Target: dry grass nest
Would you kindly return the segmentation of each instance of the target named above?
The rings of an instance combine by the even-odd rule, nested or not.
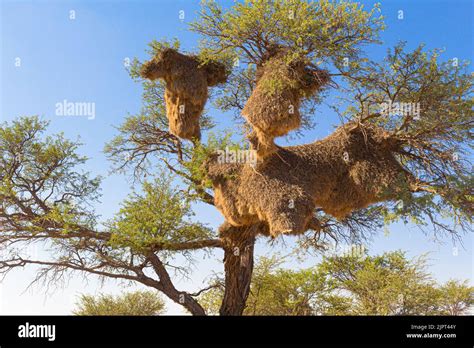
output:
[[[287,50],[282,50],[269,59],[257,69],[257,82],[256,86],[244,107],[242,113],[244,117],[253,128],[253,134],[249,137],[254,137],[251,141],[261,159],[273,153],[277,149],[274,143],[274,138],[285,135],[301,126],[301,117],[299,109],[303,99],[312,96],[330,82],[330,77],[327,71],[318,68],[302,59],[294,59],[288,63],[288,54]]]
[[[161,79],[165,80],[165,102],[170,132],[178,137],[191,140],[201,138],[199,120],[203,112],[205,104],[208,98],[208,88],[226,81],[229,73],[224,65],[215,61],[202,62],[195,56],[182,54],[174,49],[166,48],[160,51],[150,60],[143,64],[140,73],[142,77],[152,80]]]
[[[325,212],[341,220],[348,216],[353,211],[364,208],[374,203],[394,199],[406,190],[413,178],[400,164],[396,157],[397,146],[386,131],[373,125],[362,126],[352,122],[340,127],[330,136],[310,144],[278,148],[276,152],[255,168],[247,164],[219,164],[213,155],[203,164],[214,189],[215,205],[225,217],[227,224],[234,226],[247,226],[264,222],[268,227],[269,232],[273,237],[283,233],[292,234],[299,234],[309,230],[315,208],[320,208]]]

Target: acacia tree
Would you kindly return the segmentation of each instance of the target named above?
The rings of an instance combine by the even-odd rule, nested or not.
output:
[[[119,134],[105,147],[115,170],[130,173],[142,184],[124,203],[114,219],[104,222],[93,212],[93,205],[99,196],[100,179],[79,171],[86,159],[75,154],[79,144],[58,136],[42,136],[48,124],[34,117],[21,118],[0,128],[0,242],[3,252],[0,271],[5,274],[13,269],[30,265],[39,266],[37,278],[55,282],[73,271],[143,284],[160,291],[194,315],[204,315],[205,311],[197,299],[208,287],[192,293],[178,290],[173,283],[171,271],[186,274],[197,256],[217,250],[224,252],[224,293],[220,309],[221,315],[241,315],[245,308],[252,278],[255,238],[268,238],[268,220],[239,226],[226,221],[217,232],[192,218],[194,203],[215,206],[214,193],[203,164],[217,149],[242,147],[248,124],[242,124],[242,136],[210,133],[215,123],[207,114],[200,117],[200,128],[206,132],[202,140],[186,141],[169,132],[164,101],[164,82],[144,80],[140,77],[142,64],[136,59],[130,69],[130,76],[143,85],[143,106],[139,114],[128,116],[118,130]],[[436,233],[448,233],[455,237],[469,229],[472,215],[472,180],[469,142],[472,138],[472,76],[468,74],[464,63],[439,62],[439,51],[425,52],[422,47],[407,53],[402,44],[395,47],[382,63],[370,61],[363,54],[364,45],[378,43],[378,33],[385,28],[377,6],[366,12],[358,3],[318,1],[309,3],[301,0],[282,1],[252,0],[237,4],[225,11],[214,2],[204,2],[199,20],[191,25],[192,30],[202,35],[201,49],[197,55],[201,61],[221,61],[232,71],[226,82],[214,88],[210,95],[217,109],[240,114],[256,86],[257,70],[266,64],[276,47],[282,47],[313,69],[318,66],[328,71],[334,83],[346,100],[334,106],[343,123],[379,127],[389,133],[398,163],[415,179],[408,190],[400,191],[398,199],[383,200],[352,212],[349,216],[338,220],[318,207],[314,208],[314,218],[304,233],[287,238],[298,238],[300,251],[323,248],[327,238],[359,242],[384,224],[400,219],[417,223],[421,227],[431,225]],[[324,98],[324,92],[305,98],[299,110],[302,115],[302,131],[314,126],[314,109]],[[393,103],[398,101],[422,104],[419,117],[400,112],[384,113],[375,108],[386,101]],[[40,260],[24,254],[25,244],[40,244],[51,251],[49,259]],[[167,47],[179,48],[179,42],[169,43],[152,41],[149,52],[153,57]]]
[[[261,257],[257,260],[253,274],[248,300],[243,315],[312,315],[317,313],[317,307],[324,302],[321,299],[323,294],[328,294],[330,290],[320,273],[316,268],[312,268],[300,270],[292,270],[281,268],[285,258],[278,254],[271,257]],[[218,315],[225,290],[223,279],[217,277],[209,283],[216,286],[204,293],[199,298],[200,302],[206,310],[207,314]]]
[[[285,258],[280,255],[269,257],[261,257],[256,264],[247,305],[243,315],[463,315],[468,314],[474,303],[474,287],[468,285],[468,281],[450,280],[443,284],[436,283],[428,271],[426,255],[409,260],[401,250],[374,256],[352,253],[344,255],[332,255],[326,258],[319,264],[306,269],[294,270],[282,268]],[[200,302],[205,308],[207,313],[214,314],[218,313],[224,291],[222,279],[218,277],[211,282],[218,286],[200,296]]]
[[[107,295],[91,296],[93,295],[81,295],[72,314],[79,315],[96,316],[100,315],[105,316],[146,316],[159,315],[163,313],[165,309],[165,305],[163,301],[157,293],[153,291],[134,291],[119,296]]]

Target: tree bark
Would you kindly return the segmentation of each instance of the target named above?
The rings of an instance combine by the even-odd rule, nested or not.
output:
[[[205,316],[206,314],[204,309],[189,293],[185,292],[181,292],[177,290],[174,286],[168,273],[165,267],[161,261],[154,253],[150,253],[148,256],[154,269],[156,273],[159,277],[159,281],[156,281],[149,278],[150,286],[153,286],[157,289],[162,292],[175,302],[185,307],[192,315],[199,316]]]
[[[250,286],[254,263],[254,246],[257,234],[261,232],[261,225],[256,225],[241,227],[235,227],[225,224],[221,228],[221,236],[224,246],[225,292],[220,311],[220,315],[227,316],[238,316],[242,315],[245,308],[247,299],[250,291]]]

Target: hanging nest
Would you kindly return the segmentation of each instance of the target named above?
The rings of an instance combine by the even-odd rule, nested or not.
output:
[[[257,84],[243,109],[242,114],[252,127],[258,142],[254,147],[261,158],[265,157],[276,151],[277,147],[274,144],[274,138],[285,135],[301,126],[301,116],[299,110],[303,98],[309,97],[331,81],[327,71],[319,69],[303,60],[294,60],[288,63],[288,57],[285,49],[269,59],[257,69]]]
[[[151,80],[162,79],[166,82],[165,89],[165,98],[166,110],[169,123],[170,132],[179,137],[185,139],[200,139],[200,130],[199,119],[203,112],[205,104],[208,98],[208,88],[216,85],[225,82],[228,76],[228,72],[225,66],[221,63],[212,61],[202,62],[195,56],[190,56],[182,54],[171,48],[165,48],[156,54],[151,60],[144,63],[139,74],[143,77]]]
[[[204,165],[214,189],[215,204],[224,216],[227,222],[234,226],[244,226],[264,222],[268,225],[270,234],[276,236],[283,233],[298,234],[305,232],[309,227],[315,208],[319,208],[341,221],[352,212],[366,207],[374,203],[394,199],[405,191],[413,177],[401,167],[394,154],[398,146],[383,129],[373,126],[365,126],[349,123],[338,128],[332,135],[311,144],[278,148],[277,152],[267,158],[264,164],[254,168],[249,165],[229,164],[219,164],[213,156]]]

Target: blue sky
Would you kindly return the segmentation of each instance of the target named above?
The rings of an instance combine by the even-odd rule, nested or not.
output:
[[[137,113],[141,104],[141,86],[130,79],[124,67],[124,59],[131,58],[146,59],[145,49],[151,40],[176,37],[181,40],[183,48],[188,51],[196,50],[198,37],[187,30],[188,23],[196,18],[199,2],[192,0],[131,1],[10,1],[0,0],[1,45],[0,66],[0,121],[8,121],[22,115],[39,115],[51,121],[50,132],[64,132],[68,138],[80,138],[84,145],[80,151],[90,158],[86,168],[94,174],[106,176],[102,187],[103,197],[96,210],[105,218],[111,217],[129,191],[130,184],[125,177],[107,174],[110,168],[102,152],[104,146],[115,134],[114,127],[120,125],[128,113]],[[388,29],[382,35],[383,45],[366,48],[368,57],[378,59],[399,40],[407,41],[409,49],[423,42],[429,48],[445,48],[444,59],[456,58],[471,60],[473,51],[472,0],[392,0],[380,2]],[[0,314],[69,314],[78,293],[120,292],[123,288],[117,282],[107,282],[102,288],[94,277],[88,277],[85,283],[81,277],[75,277],[61,289],[45,294],[45,287],[37,286],[22,294],[34,274],[34,269],[14,271],[5,280],[1,289]],[[457,256],[450,239],[436,243],[413,226],[393,225],[389,234],[380,233],[369,246],[371,253],[400,249],[406,250],[410,257],[430,252],[431,270],[440,282],[452,278],[473,279],[473,237],[464,237],[464,248],[458,246]],[[96,105],[96,119],[90,120],[85,117],[61,117],[55,115],[55,105],[65,99],[69,101],[92,102]],[[325,136],[339,120],[329,107],[322,105],[316,117],[318,126],[297,142],[304,143]],[[203,260],[190,281],[178,281],[181,289],[198,289],[205,278],[214,271],[222,271],[222,266],[212,258]],[[196,212],[200,220],[217,227],[223,219],[219,212],[199,205]],[[264,240],[260,241],[257,250],[260,255],[270,252],[290,250],[292,239],[288,238],[274,247],[269,247]],[[222,115],[211,108],[210,112],[223,128],[232,126],[230,115]],[[169,314],[181,314],[177,305],[169,304]],[[309,259],[303,265],[314,264],[318,259]],[[295,262],[288,263],[288,267],[303,266]],[[367,7],[371,7],[372,1],[362,1]],[[180,11],[184,11],[184,21],[179,18]],[[73,10],[76,19],[69,19]],[[398,19],[400,9],[404,18]],[[223,255],[217,254],[216,259],[221,259]],[[19,57],[21,64],[16,66]],[[230,5],[229,1],[221,2]]]

